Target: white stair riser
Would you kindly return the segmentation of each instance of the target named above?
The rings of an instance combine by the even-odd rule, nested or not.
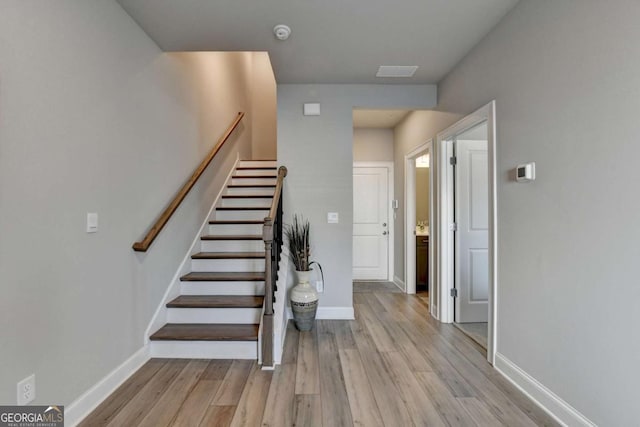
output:
[[[274,161],[256,160],[250,161],[244,160],[239,162],[238,166],[241,167],[276,167],[278,162]]]
[[[234,185],[276,185],[276,177],[273,178],[232,178],[231,184]]]
[[[269,214],[269,210],[263,210],[232,210],[228,211],[222,210],[216,210],[215,217],[216,220],[263,220]]]
[[[263,257],[262,259],[192,259],[191,266],[192,266],[191,270],[194,272],[265,272],[265,261]]]
[[[232,235],[262,235],[263,229],[263,224],[209,224],[209,235],[221,235],[225,236]]]
[[[264,295],[264,289],[265,285],[263,281],[233,282],[197,282],[185,281],[180,283],[180,294],[185,295]]]
[[[275,188],[271,187],[253,187],[239,188],[227,188],[226,193],[224,194],[235,195],[263,195],[273,197]]]
[[[277,177],[277,170],[267,169],[269,170],[261,169],[236,169],[234,173],[235,176],[271,176],[275,178]]]
[[[238,198],[240,199],[232,198],[221,198],[221,206],[224,207],[271,207],[272,201],[273,199],[269,197],[263,198]]]
[[[197,359],[257,359],[258,355],[258,341],[151,341],[151,357],[158,358],[174,358]]]
[[[260,252],[265,250],[265,245],[264,241],[260,240],[202,240],[201,243],[201,250],[204,252]]]
[[[263,308],[169,308],[167,318],[169,323],[198,323],[221,324],[255,324],[260,322],[260,316]]]

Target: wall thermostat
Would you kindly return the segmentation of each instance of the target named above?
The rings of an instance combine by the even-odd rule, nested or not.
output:
[[[532,162],[524,164],[518,165],[516,169],[516,182],[530,182],[535,180],[535,162]]]

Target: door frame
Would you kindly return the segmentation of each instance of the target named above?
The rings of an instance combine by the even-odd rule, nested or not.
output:
[[[358,167],[363,168],[375,168],[379,167],[387,169],[388,201],[387,199],[388,221],[388,256],[387,281],[393,282],[394,272],[394,229],[395,223],[393,214],[392,201],[394,198],[394,162],[390,161],[353,161],[353,167],[354,169]],[[353,226],[352,228],[352,239],[353,237]]]
[[[436,153],[433,160],[437,162],[438,195],[436,208],[437,213],[435,230],[438,242],[435,259],[437,274],[437,285],[439,289],[439,320],[444,323],[452,323],[454,319],[454,299],[451,295],[455,279],[454,264],[455,255],[454,253],[455,241],[453,229],[454,217],[453,207],[454,187],[453,169],[449,163],[453,148],[451,142],[455,136],[486,121],[487,125],[488,141],[489,198],[488,202],[489,212],[489,282],[487,357],[488,362],[494,365],[497,342],[497,288],[498,284],[497,265],[497,197],[495,100],[491,102],[460,120],[437,135],[435,147]]]
[[[405,165],[404,182],[404,227],[405,259],[404,272],[405,292],[408,294],[416,294],[416,264],[415,227],[411,228],[410,224],[416,224],[416,197],[415,193],[416,183],[416,169],[415,162],[416,158],[427,153],[430,155],[429,182],[429,218],[430,230],[433,223],[433,168],[432,141],[431,139],[416,147],[404,156]],[[430,235],[429,242],[429,258],[428,262],[429,266],[428,278],[430,286],[433,286],[433,276],[432,261],[433,257],[432,244],[432,240]],[[433,307],[433,297],[434,293],[430,291],[429,295],[430,303],[430,307]]]

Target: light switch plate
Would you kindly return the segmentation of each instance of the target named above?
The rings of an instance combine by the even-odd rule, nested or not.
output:
[[[94,233],[98,231],[98,214],[96,213],[87,213],[87,219],[86,232],[89,233]]]
[[[339,223],[339,214],[336,212],[329,212],[327,215],[327,222],[330,224],[335,224]]]

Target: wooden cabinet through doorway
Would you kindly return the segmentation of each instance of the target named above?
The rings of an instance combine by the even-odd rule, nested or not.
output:
[[[416,236],[416,287],[420,290],[428,290],[429,264],[428,265],[429,255],[429,236]]]

